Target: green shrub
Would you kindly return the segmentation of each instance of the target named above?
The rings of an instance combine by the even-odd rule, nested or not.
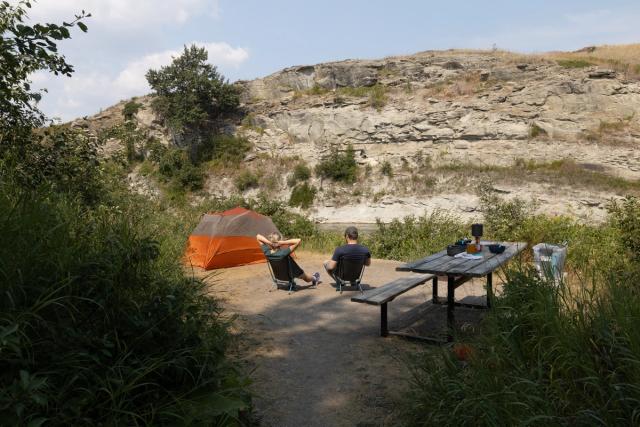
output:
[[[264,133],[265,129],[262,127],[256,124],[256,120],[255,115],[254,113],[248,113],[248,114],[244,116],[240,124],[244,127],[242,128],[250,129],[256,132],[261,135]]]
[[[595,65],[595,64],[589,61],[581,59],[568,59],[566,60],[558,60],[557,62],[561,67],[571,69],[579,68],[583,68]]]
[[[478,334],[467,341],[472,355],[464,364],[455,359],[450,349],[428,354],[415,364],[414,379],[406,404],[407,425],[568,425],[634,425],[638,421],[640,396],[640,330],[636,327],[640,315],[640,298],[634,282],[610,273],[606,281],[594,283],[589,276],[577,287],[557,286],[540,280],[532,270],[516,270],[508,274],[502,295],[497,297]]]
[[[386,105],[387,101],[386,88],[381,85],[376,85],[372,87],[372,88],[369,94],[368,101],[368,105],[374,108],[379,111]]]
[[[160,160],[158,170],[164,180],[178,186],[178,188],[192,191],[202,188],[204,181],[204,174],[201,168],[192,164],[186,152],[178,149],[168,149]]]
[[[311,176],[311,171],[307,165],[303,163],[298,163],[294,168],[293,172],[287,180],[288,186],[292,187],[301,182],[305,182],[309,180]]]
[[[121,200],[120,207],[101,206],[95,209],[87,209],[68,197],[48,192],[24,192],[1,184],[0,192],[0,257],[2,265],[0,312],[0,418],[5,425],[123,425],[228,424],[238,422],[250,401],[236,366],[225,359],[229,336],[217,302],[211,298],[201,282],[185,276],[180,260],[186,234],[184,219],[158,216],[163,210],[147,207],[149,201]]]
[[[379,110],[387,103],[386,87],[379,84],[373,86],[351,87],[341,87],[336,90],[336,96],[339,97],[347,96],[356,97],[367,97],[368,99],[367,104],[375,109]]]
[[[292,191],[289,201],[289,206],[298,206],[304,209],[308,209],[313,203],[315,197],[316,191],[315,187],[309,186],[306,182],[295,186]]]
[[[5,172],[10,171],[13,179],[21,186],[35,188],[45,185],[49,186],[53,191],[73,194],[81,198],[85,203],[94,204],[101,198],[103,181],[101,165],[98,153],[99,143],[82,132],[62,126],[52,126],[31,135],[32,140],[22,146],[10,148],[0,156],[0,179]]]
[[[536,138],[540,136],[546,136],[547,132],[542,128],[535,123],[532,123],[529,130],[529,134],[530,138]]]
[[[132,120],[133,118],[137,113],[143,106],[143,104],[135,102],[135,100],[131,100],[124,105],[122,114],[125,120],[128,121]]]
[[[407,261],[420,258],[439,251],[459,238],[468,234],[466,226],[455,218],[439,211],[435,211],[429,215],[419,217],[407,216],[402,221],[397,219],[388,224],[378,221],[376,230],[366,241],[374,257]]]
[[[391,178],[393,177],[393,170],[392,166],[390,162],[385,160],[382,164],[381,167],[380,171],[382,175]]]
[[[344,153],[341,153],[334,149],[329,156],[321,161],[316,167],[316,174],[323,178],[328,178],[333,180],[347,183],[351,183],[355,182],[357,174],[357,165],[355,159],[355,152],[350,144]]]
[[[236,177],[234,181],[236,187],[239,191],[243,192],[251,188],[258,187],[259,181],[258,176],[249,170],[245,170]]]
[[[640,200],[636,197],[629,196],[620,201],[613,200],[608,206],[610,224],[620,232],[620,239],[624,253],[628,254],[630,258],[636,261],[640,261]]]
[[[231,135],[214,135],[208,139],[198,147],[195,157],[197,163],[209,161],[212,161],[216,164],[233,167],[242,162],[247,153],[251,148],[251,144],[246,138],[238,137]]]
[[[143,131],[137,128],[135,123],[131,121],[128,121],[122,124],[114,126],[100,133],[99,137],[103,142],[108,138],[118,139],[125,146],[125,155],[128,162],[141,161],[143,158],[143,150],[147,143],[147,137]]]
[[[494,239],[505,240],[517,234],[516,232],[522,228],[525,221],[532,215],[534,208],[531,204],[524,200],[517,197],[510,200],[505,200],[488,190],[481,190],[480,198],[480,202],[486,228],[485,234]]]
[[[159,164],[159,171],[161,175],[167,178],[171,178],[177,176],[179,172],[188,164],[190,163],[187,155],[184,151],[176,149],[168,149],[160,159]]]
[[[154,138],[150,138],[145,141],[143,150],[145,158],[154,163],[159,164],[162,158],[166,153],[170,149],[164,145]]]

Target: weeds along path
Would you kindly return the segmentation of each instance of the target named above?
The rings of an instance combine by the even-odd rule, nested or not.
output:
[[[394,337],[379,338],[379,308],[350,302],[353,291],[346,291],[341,295],[333,288],[327,274],[320,268],[328,255],[303,252],[298,254],[298,263],[308,272],[320,271],[322,282],[317,289],[301,287],[289,296],[285,290],[273,291],[267,265],[263,264],[221,270],[206,278],[212,293],[223,301],[227,314],[236,314],[235,328],[240,336],[240,354],[252,372],[255,411],[263,426],[372,426],[397,424],[402,395],[408,384],[410,373],[405,360],[421,351],[433,351],[434,347],[414,343]],[[431,286],[420,286],[401,296],[389,305],[390,326],[430,298]],[[372,265],[365,272],[364,283],[376,287],[407,274],[394,271],[399,262],[373,259]],[[474,293],[482,293],[482,286],[477,283],[473,288]],[[196,272],[200,276],[206,276],[206,272]],[[464,289],[460,288],[460,296],[464,295]]]

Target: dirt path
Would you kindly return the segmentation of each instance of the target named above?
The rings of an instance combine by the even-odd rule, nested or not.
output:
[[[235,325],[241,333],[243,356],[255,370],[252,374],[256,410],[263,426],[363,426],[396,425],[401,396],[408,384],[409,376],[405,361],[408,356],[435,348],[393,337],[379,338],[379,308],[350,302],[353,291],[346,291],[341,295],[336,292],[325,272],[321,272],[322,283],[317,289],[301,287],[289,296],[285,290],[273,291],[268,270],[265,263],[223,270],[206,279],[210,284],[212,293],[222,300],[227,311],[239,315]],[[390,327],[404,320],[430,297],[431,286],[420,286],[405,294],[389,305]],[[375,287],[407,274],[394,271],[399,262],[375,259],[365,273],[364,282]],[[326,255],[304,252],[299,254],[298,262],[307,272],[319,271]],[[466,284],[455,296],[464,296],[470,289]],[[445,319],[439,306],[434,314],[440,321]],[[482,293],[482,286],[478,284],[470,288],[476,293]],[[439,293],[445,294],[442,285]]]

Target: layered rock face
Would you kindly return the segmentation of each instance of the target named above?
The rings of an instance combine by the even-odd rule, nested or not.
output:
[[[341,146],[351,144],[374,163],[382,156],[408,156],[418,148],[426,151],[467,150],[461,157],[478,158],[485,162],[502,163],[517,157],[532,158],[559,158],[567,156],[597,161],[611,167],[622,176],[640,177],[640,165],[632,147],[640,140],[637,128],[622,137],[629,147],[599,147],[587,141],[589,133],[598,130],[602,123],[637,122],[636,112],[640,106],[640,83],[625,81],[610,70],[582,69],[564,69],[553,62],[511,55],[484,53],[428,52],[411,56],[369,61],[349,61],[288,68],[265,78],[243,83],[247,108],[254,113],[253,124],[265,131],[251,137],[260,148],[292,151],[313,159],[323,155],[332,145]],[[387,88],[385,105],[377,109],[370,107],[366,97],[340,96],[340,89],[347,87],[370,87],[375,85]],[[532,132],[543,133],[552,144],[532,142]],[[627,161],[620,162],[620,157],[628,157]]]
[[[356,151],[357,162],[365,169],[366,187],[338,185],[315,177],[310,182],[319,190],[309,214],[319,221],[344,222],[370,222],[443,209],[470,219],[480,216],[474,184],[482,178],[481,168],[503,167],[501,176],[490,175],[491,184],[507,197],[519,196],[539,202],[539,210],[552,214],[571,214],[595,221],[604,218],[607,199],[624,195],[630,187],[616,188],[615,183],[593,186],[568,180],[508,178],[508,170],[569,159],[574,167],[628,180],[640,180],[640,83],[616,72],[594,66],[567,68],[541,56],[525,56],[501,52],[443,51],[374,60],[352,60],[288,68],[261,79],[240,82],[244,116],[229,121],[223,128],[252,140],[254,150],[245,163],[251,168],[253,158],[262,153],[281,158],[299,157],[312,167],[334,149],[343,150],[350,144]],[[172,141],[149,108],[149,97],[137,99],[145,106],[137,115],[139,126],[167,145]],[[212,177],[207,188],[211,194],[228,194],[235,191],[231,177]],[[122,107],[122,103],[89,120],[75,123],[93,128],[109,123]],[[290,192],[283,178],[268,190],[273,197],[287,200]],[[379,174],[381,164],[389,163],[395,171],[393,178]],[[424,159],[428,159],[432,169],[424,174]],[[467,165],[473,166],[468,174],[465,170]]]
[[[553,61],[533,56],[521,56],[498,52],[426,52],[410,56],[360,61],[354,60],[288,68],[262,79],[242,83],[245,103],[255,130],[246,132],[259,151],[297,155],[313,164],[335,147],[342,149],[349,143],[356,149],[359,163],[375,167],[386,160],[397,167],[411,163],[417,154],[428,157],[438,164],[463,164],[512,166],[516,160],[547,162],[569,159],[586,168],[633,180],[640,178],[640,153],[636,148],[640,140],[640,84],[612,71],[595,67],[563,68]],[[445,185],[427,194],[401,194],[384,180],[375,190],[388,192],[377,204],[370,200],[346,207],[320,197],[314,212],[319,220],[329,220],[338,216],[345,220],[368,221],[376,217],[387,220],[405,213],[417,214],[434,209],[448,209],[467,217],[477,216],[477,197],[470,191],[453,190]],[[540,210],[552,214],[570,214],[598,220],[604,218],[606,201],[617,194],[593,189],[547,183],[496,183],[507,196],[517,195],[538,201]],[[372,92],[383,91],[383,102],[372,102]]]

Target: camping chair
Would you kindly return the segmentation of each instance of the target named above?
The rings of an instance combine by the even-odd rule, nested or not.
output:
[[[342,287],[347,285],[349,283],[353,286],[357,286],[361,293],[364,293],[361,283],[365,268],[365,257],[341,257],[338,262],[335,272],[333,275],[337,285],[337,290],[341,293],[343,292]]]
[[[267,257],[267,262],[274,285],[274,289],[278,290],[278,286],[287,286],[289,294],[293,291],[296,285],[293,275],[290,262],[290,258],[286,257],[279,260],[271,259]]]

